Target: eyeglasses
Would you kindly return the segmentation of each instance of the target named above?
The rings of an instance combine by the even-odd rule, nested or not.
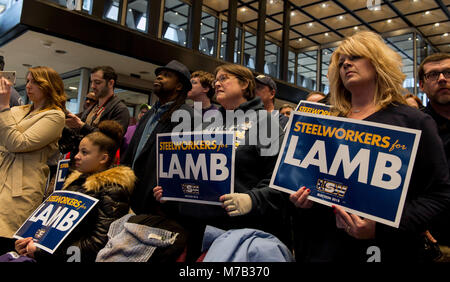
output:
[[[213,81],[213,85],[214,87],[216,83],[219,82],[222,84],[223,83],[227,80],[231,78],[232,77],[230,77],[227,75],[224,74],[220,76],[215,80]]]
[[[440,74],[443,74],[445,78],[446,79],[450,79],[450,69],[445,69],[447,70],[439,71],[432,71],[428,73],[424,74],[425,79],[427,80],[436,81],[440,76]]]

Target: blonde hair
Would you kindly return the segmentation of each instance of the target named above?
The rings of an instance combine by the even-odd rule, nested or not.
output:
[[[57,72],[53,69],[49,67],[41,66],[37,66],[35,67],[29,68],[29,72],[40,89],[44,94],[46,98],[46,102],[44,108],[40,110],[57,109],[61,110],[66,114],[66,109],[65,105],[67,96],[64,89],[64,84],[61,78]]]
[[[215,70],[215,76],[221,70],[227,73],[231,74],[235,76],[243,83],[248,83],[248,85],[243,96],[247,101],[251,100],[256,97],[255,96],[254,90],[256,85],[256,83],[252,72],[247,68],[241,65],[235,64],[226,64],[218,66]]]
[[[402,61],[400,55],[385,44],[381,36],[373,32],[367,31],[362,31],[344,39],[337,49],[333,53],[330,64],[328,73],[330,84],[330,101],[336,114],[346,115],[350,112],[351,106],[351,94],[344,86],[340,77],[339,58],[341,55],[354,56],[360,56],[369,60],[376,72],[376,92],[374,98],[374,103],[382,108],[384,108],[392,103],[407,104],[402,94],[405,91],[402,84],[406,76],[402,71]]]

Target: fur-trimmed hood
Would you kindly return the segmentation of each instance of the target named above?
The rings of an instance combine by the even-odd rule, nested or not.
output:
[[[135,182],[136,178],[134,173],[132,169],[126,166],[117,166],[101,172],[93,174],[87,177],[85,182],[82,186],[88,191],[99,191],[101,187],[108,185],[115,184],[122,186],[126,189],[131,193],[134,187]],[[83,174],[78,171],[74,171],[69,175],[65,181],[63,188],[64,189],[77,179]]]

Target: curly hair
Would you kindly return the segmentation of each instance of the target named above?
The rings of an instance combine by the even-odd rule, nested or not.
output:
[[[328,73],[330,84],[330,101],[333,106],[334,111],[338,114],[346,115],[350,112],[351,106],[351,95],[350,91],[346,89],[340,77],[339,58],[341,55],[354,56],[360,56],[368,59],[375,69],[377,77],[376,80],[376,92],[374,98],[374,103],[382,108],[384,108],[392,103],[405,104],[406,102],[402,94],[405,91],[402,84],[406,76],[402,71],[402,61],[400,55],[389,47],[383,40],[381,36],[373,32],[367,31],[362,31],[344,39],[332,55]]]

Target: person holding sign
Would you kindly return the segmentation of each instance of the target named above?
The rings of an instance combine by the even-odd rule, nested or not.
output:
[[[107,234],[111,223],[125,215],[129,212],[129,198],[134,187],[135,175],[129,167],[123,166],[112,167],[117,149],[120,145],[123,134],[123,127],[115,121],[104,121],[99,124],[98,131],[92,132],[82,139],[79,146],[79,151],[74,158],[76,170],[66,179],[62,190],[82,193],[100,200],[83,220],[64,240],[52,256],[36,248],[31,237],[17,240],[15,244],[16,251],[20,255],[24,255],[34,258],[38,261],[47,260],[54,260],[65,261],[70,257],[68,248],[75,249],[73,255],[79,255],[78,261],[85,262],[94,262],[98,252],[104,247],[108,239]]]
[[[32,104],[10,108],[9,102],[11,91],[11,83],[4,78],[0,78],[0,129],[2,133],[0,137],[0,237],[12,238],[14,233],[34,210],[40,205],[43,199],[49,170],[47,163],[48,158],[58,152],[57,141],[61,135],[64,125],[64,118],[66,97],[63,81],[55,70],[48,67],[34,67],[29,69],[27,75],[26,92]]]
[[[337,205],[333,207],[333,211],[327,207],[308,200],[309,188],[304,186],[290,196],[290,200],[300,209],[296,222],[297,226],[295,236],[297,261],[400,261],[423,261],[424,257],[422,244],[423,240],[422,234],[431,220],[450,205],[450,188],[448,172],[444,151],[433,120],[427,115],[407,105],[402,95],[402,83],[405,78],[401,68],[401,56],[388,47],[380,36],[372,32],[360,32],[345,39],[333,53],[328,73],[330,84],[330,101],[337,116],[404,127],[422,131],[401,219],[398,229],[347,212]],[[401,144],[396,144],[391,150],[401,150]]]
[[[286,220],[287,212],[284,208],[289,204],[286,196],[281,192],[269,188],[268,184],[274,168],[283,136],[283,130],[278,123],[279,119],[266,111],[260,97],[254,96],[255,80],[251,71],[247,68],[240,65],[228,64],[217,67],[215,74],[215,88],[217,100],[220,104],[218,120],[223,121],[219,124],[214,122],[206,126],[206,131],[236,131],[234,193],[222,195],[219,200],[224,204],[219,206],[184,203],[180,203],[179,222],[187,227],[194,241],[188,247],[188,257],[198,258],[194,254],[200,254],[201,242],[206,225],[211,225],[226,230],[244,228],[253,228],[263,230],[276,236],[282,241],[289,245],[290,234]],[[164,187],[156,186],[153,191],[156,199],[160,202]],[[239,113],[245,114],[247,118],[239,118]],[[238,118],[232,119],[227,117],[234,116]],[[266,141],[263,137],[267,137]]]
[[[137,177],[137,181],[131,199],[131,207],[134,213],[139,214],[148,214],[146,213],[158,214],[171,213],[171,207],[163,211],[159,202],[155,201],[152,190],[157,184],[157,170],[156,163],[157,149],[156,145],[158,133],[168,133],[173,131],[177,124],[176,122],[172,122],[172,114],[177,110],[181,110],[186,113],[189,117],[193,117],[193,109],[185,103],[188,91],[192,88],[190,80],[190,73],[187,67],[183,64],[175,60],[171,60],[167,65],[157,68],[155,71],[156,78],[153,86],[153,92],[159,99],[143,117],[137,126],[136,130],[124,155],[120,163],[132,167]]]

